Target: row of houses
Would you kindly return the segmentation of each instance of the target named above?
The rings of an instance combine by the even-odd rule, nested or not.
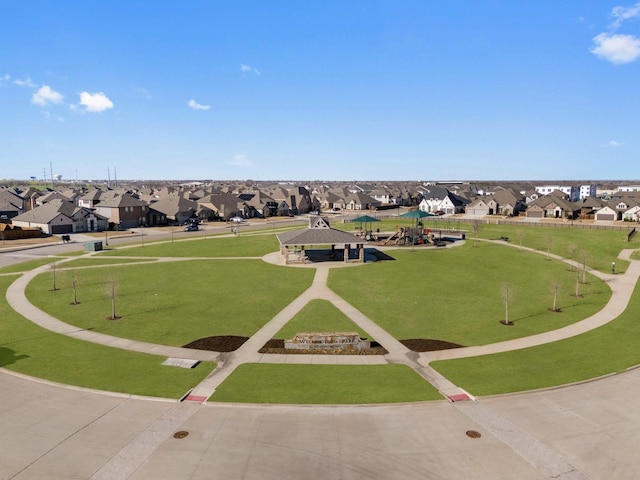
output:
[[[293,183],[259,183],[249,181],[212,184],[194,183],[186,185],[162,184],[150,186],[132,184],[125,188],[64,188],[41,190],[28,187],[0,187],[0,217],[18,226],[41,228],[45,233],[53,234],[135,228],[141,226],[181,225],[193,217],[205,221],[225,220],[237,216],[245,218],[298,215],[316,211],[353,211],[415,206],[426,212],[449,215],[464,214],[475,217],[495,215],[540,218],[588,219],[607,221],[623,220],[639,221],[640,189],[611,189],[603,196],[585,195],[595,191],[595,185],[556,188],[552,186],[452,184],[414,183],[366,184],[358,183],[297,185]]]

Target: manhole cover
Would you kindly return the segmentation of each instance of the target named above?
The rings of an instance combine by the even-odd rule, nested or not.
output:
[[[473,430],[468,430],[467,432],[466,430],[466,435],[470,437],[471,438],[480,438],[481,436],[480,432]]]
[[[173,437],[177,439],[181,439],[187,437],[189,434],[189,432],[185,431],[179,431],[175,433],[174,433]]]

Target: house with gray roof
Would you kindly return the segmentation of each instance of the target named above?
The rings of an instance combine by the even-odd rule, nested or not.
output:
[[[95,231],[102,231],[108,229],[108,222],[107,218],[87,208],[77,206],[71,201],[67,201],[59,199],[54,199],[42,205],[17,216],[12,219],[12,224],[16,226],[23,227],[40,228],[45,234],[62,234]]]
[[[116,225],[120,228],[124,229],[133,228],[149,224],[148,219],[149,207],[148,203],[137,198],[127,192],[122,193],[110,191],[105,196],[95,208],[97,213],[108,219],[109,223]]]

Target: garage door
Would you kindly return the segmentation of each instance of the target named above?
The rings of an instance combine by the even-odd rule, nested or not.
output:
[[[57,225],[51,227],[51,233],[54,234],[61,234],[72,233],[72,225]]]

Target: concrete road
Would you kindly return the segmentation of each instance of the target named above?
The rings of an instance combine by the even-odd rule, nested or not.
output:
[[[640,463],[635,454],[640,450],[640,410],[634,400],[640,395],[640,369],[588,383],[551,390],[453,403],[442,401],[419,404],[374,406],[268,406],[220,404],[197,405],[114,395],[69,388],[21,378],[0,369],[0,479],[179,479],[449,479],[472,478],[478,480],[513,479],[637,479]],[[468,429],[481,433],[480,439],[466,436]],[[176,431],[189,432],[184,439],[173,438]]]

